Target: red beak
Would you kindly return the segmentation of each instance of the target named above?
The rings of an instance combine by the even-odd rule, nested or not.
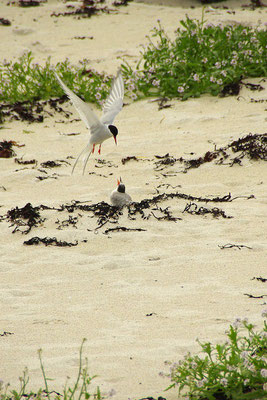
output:
[[[114,135],[114,139],[116,146],[117,144],[117,140],[115,136]]]
[[[117,185],[119,186],[121,182],[119,181],[121,180],[117,179]]]

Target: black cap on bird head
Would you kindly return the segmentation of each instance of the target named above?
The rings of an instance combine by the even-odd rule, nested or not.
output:
[[[117,191],[121,193],[125,193],[125,186],[122,182],[120,177],[120,181],[118,178],[117,181],[118,186]]]
[[[117,146],[117,140],[116,138],[118,134],[118,130],[116,126],[112,125],[108,125],[108,127],[114,138],[114,140]]]

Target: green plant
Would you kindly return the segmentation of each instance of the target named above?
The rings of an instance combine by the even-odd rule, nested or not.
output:
[[[16,102],[42,100],[51,99],[49,98],[62,96],[64,92],[56,79],[54,73],[54,67],[52,66],[49,57],[44,66],[33,62],[34,59],[30,51],[22,56],[14,63],[5,61],[0,66],[0,101],[13,104]],[[88,60],[81,61],[79,66],[75,67],[69,63],[71,62],[67,59],[63,62],[56,64],[55,68],[68,87],[75,92],[86,101],[101,104],[101,99],[105,98],[110,89],[112,77],[104,74],[97,73],[95,70],[88,68]]]
[[[135,70],[125,61],[122,66],[126,80],[130,87],[130,92],[133,99],[144,96],[156,96],[179,97],[184,100],[190,97],[198,97],[205,92],[214,95],[218,95],[226,85],[237,82],[243,77],[254,77],[267,76],[267,55],[266,51],[267,39],[266,31],[245,26],[239,24],[222,26],[222,25],[215,26],[211,24],[206,24],[202,17],[201,21],[191,19],[187,17],[184,21],[180,21],[182,28],[177,28],[175,40],[170,40],[160,23],[152,29],[152,38],[156,38],[156,43],[148,36],[148,45],[142,47],[141,58],[137,64]]]
[[[183,397],[193,400],[248,400],[266,398],[267,394],[266,388],[267,384],[267,325],[265,320],[262,332],[256,332],[253,325],[248,323],[246,319],[242,321],[239,318],[230,328],[227,332],[228,340],[222,344],[213,345],[209,342],[205,343],[198,342],[202,349],[203,356],[187,354],[183,360],[177,364],[171,365],[170,376],[172,383],[166,390],[178,386],[179,393],[183,393]],[[246,334],[241,334],[241,328],[245,328]],[[263,314],[266,316],[267,312]]]
[[[83,364],[82,355],[82,351],[85,340],[84,338],[80,347],[78,375],[77,376],[76,381],[73,387],[66,385],[65,386],[62,394],[55,391],[50,391],[48,383],[50,379],[46,377],[46,375],[42,359],[42,351],[38,350],[41,370],[45,385],[45,389],[40,388],[37,392],[26,392],[26,388],[29,382],[29,378],[27,369],[23,372],[23,376],[19,378],[20,382],[20,387],[19,391],[13,390],[8,390],[9,385],[4,386],[3,382],[0,380],[0,400],[20,400],[25,397],[29,399],[44,400],[44,398],[48,398],[48,400],[87,400],[91,398],[95,400],[101,400],[102,396],[98,387],[97,388],[96,393],[92,394],[89,392],[88,387],[96,376],[90,377],[88,373],[88,367],[87,358]]]

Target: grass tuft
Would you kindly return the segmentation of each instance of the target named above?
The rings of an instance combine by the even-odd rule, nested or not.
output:
[[[13,390],[9,390],[9,384],[6,385],[0,380],[0,400],[19,400],[27,398],[29,400],[43,400],[47,398],[49,400],[86,400],[90,399],[99,400],[103,399],[99,388],[98,386],[95,393],[89,393],[89,386],[95,377],[96,376],[90,376],[88,372],[88,363],[86,358],[84,363],[82,357],[83,346],[86,340],[87,339],[83,339],[80,349],[79,356],[79,367],[76,381],[73,387],[66,384],[62,394],[55,391],[54,390],[50,391],[48,385],[49,378],[47,378],[42,359],[42,350],[38,351],[40,366],[45,386],[44,390],[42,386],[37,392],[27,391],[27,386],[29,382],[28,370],[26,368],[21,378],[19,378],[20,382],[20,387],[19,391]]]

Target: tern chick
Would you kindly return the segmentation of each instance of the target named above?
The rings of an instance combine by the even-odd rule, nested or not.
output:
[[[113,206],[120,207],[120,208],[127,204],[131,203],[132,201],[132,199],[129,194],[127,194],[125,190],[125,185],[120,181],[122,180],[117,180],[117,184],[118,184],[117,188],[112,192],[110,197],[111,203]]]
[[[102,117],[99,120],[98,118],[87,104],[69,89],[55,72],[55,76],[65,92],[75,107],[84,123],[85,123],[91,134],[88,144],[86,146],[79,155],[76,160],[73,167],[72,174],[80,157],[83,156],[84,161],[83,168],[83,174],[84,174],[87,162],[91,153],[94,153],[95,146],[99,145],[98,153],[101,154],[101,146],[102,142],[112,137],[114,138],[116,145],[117,143],[117,137],[118,131],[117,127],[112,124],[116,116],[121,110],[123,106],[124,88],[124,84],[121,72],[119,70],[118,73],[112,84],[112,87],[109,95],[104,104]]]

